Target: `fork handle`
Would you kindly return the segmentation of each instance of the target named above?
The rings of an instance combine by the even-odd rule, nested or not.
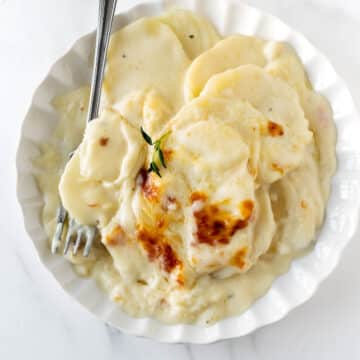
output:
[[[98,24],[96,38],[95,52],[90,94],[88,114],[87,115],[87,122],[89,122],[93,119],[98,117],[102,83],[106,59],[106,54],[110,36],[113,17],[115,11],[117,0],[99,0],[99,5]],[[52,240],[51,249],[52,253],[55,254],[60,245],[64,229],[64,225],[68,216],[68,213],[60,202],[56,223],[56,230]],[[89,254],[92,240],[86,243],[84,253],[85,257]],[[69,156],[70,159],[73,152]]]
[[[106,60],[106,56],[114,13],[116,6],[117,0],[99,0],[98,25],[97,29],[94,62],[92,77],[91,88],[87,121],[88,122],[98,117],[101,93],[102,82],[103,78]]]

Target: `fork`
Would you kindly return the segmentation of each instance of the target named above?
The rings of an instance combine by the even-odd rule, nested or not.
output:
[[[116,6],[117,0],[99,0],[98,24],[96,38],[95,52],[89,103],[89,107],[87,117],[87,123],[98,117],[100,101],[101,89],[106,59],[106,54],[110,36],[112,23]],[[60,202],[57,212],[56,221],[56,227],[51,246],[52,253],[55,254],[60,246],[63,236],[66,221],[68,221],[68,225],[64,248],[64,253],[66,255],[73,241],[73,255],[76,255],[83,239],[85,243],[83,252],[83,256],[88,257],[93,243],[98,231],[96,227],[87,225],[78,224],[74,219],[70,218],[66,210]],[[72,153],[69,156],[71,159]]]

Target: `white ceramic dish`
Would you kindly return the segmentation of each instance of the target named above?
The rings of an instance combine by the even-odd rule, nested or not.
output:
[[[293,262],[290,270],[275,281],[270,290],[247,311],[239,316],[226,319],[210,327],[205,328],[189,325],[165,325],[153,319],[134,319],[125,314],[100,291],[92,280],[84,280],[75,275],[69,263],[60,256],[51,255],[45,233],[42,227],[41,218],[42,196],[37,187],[33,175],[32,160],[39,152],[38,144],[46,140],[56,125],[57,117],[49,102],[54,96],[90,83],[91,62],[95,33],[80,38],[74,45],[52,68],[35,93],[32,104],[23,125],[17,158],[18,184],[18,198],[23,211],[26,229],[36,248],[40,259],[66,291],[92,313],[117,328],[127,333],[149,337],[164,342],[208,343],[223,339],[245,335],[266,324],[274,322],[282,318],[292,309],[309,299],[313,294],[322,280],[334,270],[344,246],[349,242],[354,233],[358,219],[360,200],[360,134],[359,119],[349,92],[328,61],[302,36],[277,19],[254,8],[228,0],[166,0],[155,3],[145,3],[117,16],[114,22],[114,30],[118,29],[140,17],[156,15],[173,6],[190,9],[206,16],[214,23],[222,34],[240,33],[289,42],[297,51],[305,65],[315,89],[325,95],[331,103],[338,132],[337,151],[338,169],[332,183],[332,189],[324,225],[318,235],[318,239],[314,250],[306,256]]]

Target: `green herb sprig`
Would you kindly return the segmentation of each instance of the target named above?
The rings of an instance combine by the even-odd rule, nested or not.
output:
[[[153,141],[151,137],[146,133],[142,127],[140,127],[140,130],[142,135],[144,139],[149,145],[154,147],[153,155],[152,156],[152,160],[148,169],[148,172],[152,172],[156,173],[159,177],[161,177],[159,165],[158,165],[156,161],[157,159],[164,168],[166,168],[167,167],[165,161],[164,155],[161,146],[162,141],[170,134],[170,131],[165,134],[155,141]]]

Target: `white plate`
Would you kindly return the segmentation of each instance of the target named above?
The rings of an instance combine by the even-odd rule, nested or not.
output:
[[[54,96],[90,83],[91,63],[95,34],[91,33],[78,40],[75,44],[52,68],[35,93],[31,107],[24,121],[17,157],[18,185],[18,198],[23,211],[26,229],[36,248],[40,259],[65,290],[91,312],[106,322],[127,333],[149,337],[164,342],[208,343],[223,339],[245,335],[264,325],[277,321],[282,318],[292,309],[309,299],[322,281],[334,270],[343,249],[354,234],[359,215],[360,195],[360,133],[359,120],[350,93],[329,62],[300,34],[293,30],[276,18],[239,2],[212,0],[165,0],[154,3],[145,3],[117,16],[114,22],[114,30],[118,29],[140,17],[157,15],[172,6],[191,9],[209,18],[222,34],[239,33],[288,42],[294,47],[305,65],[314,88],[327,97],[332,106],[338,133],[337,150],[338,168],[332,182],[332,189],[324,225],[319,233],[315,248],[310,254],[293,262],[289,271],[276,280],[269,291],[242,315],[226,319],[210,327],[205,328],[191,325],[165,325],[153,319],[140,319],[132,318],[125,314],[98,289],[93,280],[84,280],[75,275],[69,263],[60,256],[51,255],[41,220],[42,195],[36,185],[33,173],[32,160],[39,152],[39,144],[45,141],[56,125],[57,117],[49,102]]]

